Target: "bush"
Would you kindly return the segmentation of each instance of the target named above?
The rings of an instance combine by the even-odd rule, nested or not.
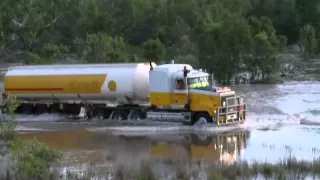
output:
[[[0,139],[6,142],[10,140],[13,140],[15,136],[16,122],[7,120],[2,120],[1,118],[0,123]]]
[[[10,141],[10,152],[12,155],[13,164],[13,168],[11,172],[15,178],[20,180],[27,179],[32,179],[37,180],[44,179],[44,177],[49,177],[51,171],[50,169],[53,163],[57,162],[61,157],[60,152],[50,149],[46,146],[36,140],[25,142],[15,138],[15,131],[17,123],[15,121],[15,111],[18,107],[20,103],[15,97],[8,97],[6,100],[6,105],[3,110],[7,113],[1,117],[0,122],[0,138],[5,141]],[[10,173],[6,173],[9,180]]]
[[[62,156],[60,152],[50,149],[42,143],[41,143],[36,140],[29,141],[25,142],[20,140],[17,140],[12,143],[11,149],[12,151],[12,157],[14,164],[14,175],[18,177],[15,177],[20,180],[25,179],[42,180],[51,175],[50,167],[59,160],[60,160]]]
[[[18,107],[20,103],[15,97],[9,97],[7,100],[5,108],[3,109],[6,113],[6,115],[2,115],[2,116],[0,119],[0,140],[7,141],[13,140],[15,136],[15,131],[17,123],[14,121],[15,117],[15,111]]]
[[[135,179],[138,180],[157,180],[159,179],[152,170],[150,166],[147,164],[141,164],[140,170],[137,173]]]

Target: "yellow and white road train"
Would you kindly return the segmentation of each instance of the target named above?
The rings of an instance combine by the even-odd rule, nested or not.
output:
[[[17,98],[22,102],[17,111],[23,114],[59,113],[90,118],[94,117],[108,120],[121,119],[134,120],[145,119],[159,121],[165,121],[185,123],[189,124],[200,123],[208,123],[212,122],[218,125],[243,123],[246,118],[245,113],[246,109],[242,99],[233,91],[228,88],[212,88],[209,84],[209,74],[200,70],[193,69],[189,64],[165,64],[157,66],[154,62],[146,63],[102,64],[60,65],[50,65],[18,66],[10,67],[5,75],[5,80],[4,84],[5,90],[4,97],[13,96]]]

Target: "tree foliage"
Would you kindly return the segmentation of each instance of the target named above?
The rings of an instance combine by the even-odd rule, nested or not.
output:
[[[229,82],[239,71],[239,67],[244,67],[255,76],[260,75],[267,78],[276,70],[279,63],[275,56],[286,47],[287,43],[299,43],[306,56],[319,54],[320,27],[319,18],[320,14],[319,1],[313,0],[304,1],[300,0],[226,0],[222,1],[214,0],[210,1],[202,0],[155,0],[151,1],[141,0],[93,0],[89,1],[67,0],[42,1],[37,0],[4,0],[0,5],[0,58],[22,53],[26,63],[31,64],[48,64],[71,57],[82,62],[95,63],[113,63],[120,62],[153,60],[158,63],[172,59],[180,63],[188,63],[199,68],[214,67],[215,77],[222,82]]]
[[[62,154],[58,151],[53,149],[50,149],[44,144],[36,140],[28,141],[15,140],[11,145],[12,158],[15,164],[14,168],[14,176],[18,179],[32,179],[36,180],[49,179],[47,178],[50,174],[52,165],[57,162],[62,158]]]
[[[160,61],[164,60],[165,52],[165,48],[163,44],[161,43],[159,39],[149,39],[143,43],[143,56],[148,60],[158,62],[162,62]]]
[[[110,63],[118,61],[125,61],[125,45],[124,41],[122,37],[116,37],[108,36],[107,34],[103,33],[98,33],[94,34],[91,34],[87,35],[85,40],[79,39],[81,38],[76,39],[76,44],[78,44],[79,48],[78,47],[80,57],[81,57],[85,58],[88,62],[93,63]]]

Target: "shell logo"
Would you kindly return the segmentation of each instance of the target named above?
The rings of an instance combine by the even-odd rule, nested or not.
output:
[[[116,91],[117,85],[115,81],[111,80],[110,82],[109,80],[108,87],[109,91],[114,92]]]

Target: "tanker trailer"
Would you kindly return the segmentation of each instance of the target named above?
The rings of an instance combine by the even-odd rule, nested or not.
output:
[[[240,123],[245,122],[245,105],[240,97],[235,94],[230,88],[212,88],[209,84],[209,74],[200,70],[193,69],[189,64],[166,64],[157,66],[155,63],[150,63],[100,64],[60,65],[43,65],[10,67],[5,76],[5,97],[10,96],[14,96],[22,102],[17,110],[18,113],[27,114],[57,113],[90,118],[95,117],[100,119],[117,120],[136,120],[145,119],[157,121],[183,122],[188,124],[214,122],[218,125]]]
[[[135,104],[148,103],[148,99],[149,73],[150,65],[142,63],[126,64],[94,64],[72,65],[43,65],[10,67],[5,76],[5,93],[16,97],[23,102],[19,109],[22,114],[42,113],[55,112],[71,114],[79,114],[81,107],[85,104],[89,104],[97,106],[103,106],[106,104]]]

